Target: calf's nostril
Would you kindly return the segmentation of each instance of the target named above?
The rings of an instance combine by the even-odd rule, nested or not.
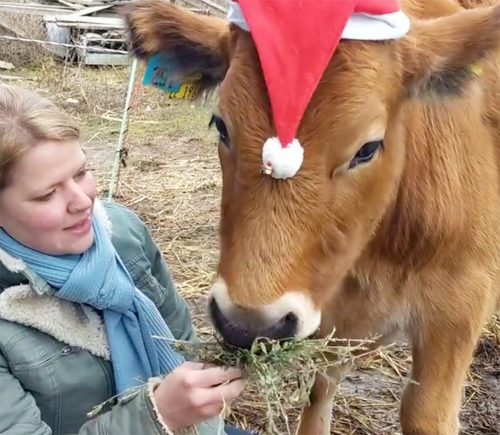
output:
[[[298,319],[296,315],[292,312],[289,312],[284,318],[285,323],[297,323]]]

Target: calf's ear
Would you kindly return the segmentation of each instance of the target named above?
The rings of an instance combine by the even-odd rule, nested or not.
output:
[[[180,80],[195,75],[201,75],[201,86],[203,90],[217,85],[225,76],[229,65],[231,34],[229,26],[225,20],[214,17],[197,14],[169,3],[164,0],[141,0],[127,4],[120,10],[124,19],[130,47],[134,56],[143,59],[162,53],[168,53],[179,68],[176,72]]]
[[[470,81],[481,72],[481,61],[500,48],[500,5],[490,7],[480,7],[469,10],[463,10],[457,13],[443,17],[422,21],[418,20],[414,22],[409,34],[400,42],[400,53],[402,69],[403,85],[409,96],[428,96],[459,95]]]

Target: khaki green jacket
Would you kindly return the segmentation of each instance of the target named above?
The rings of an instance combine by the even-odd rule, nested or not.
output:
[[[21,261],[8,256],[4,251],[0,250],[0,434],[7,435],[77,434],[152,435],[168,433],[157,417],[147,388],[142,389],[118,403],[112,402],[91,420],[86,416],[93,408],[115,395],[115,389],[107,339],[101,316],[92,308],[67,302],[50,295],[51,290],[47,283],[28,269]],[[105,221],[113,243],[138,288],[153,300],[176,338],[184,340],[194,340],[194,332],[186,303],[176,291],[167,268],[145,225],[129,210],[119,205],[97,203],[95,211]]]

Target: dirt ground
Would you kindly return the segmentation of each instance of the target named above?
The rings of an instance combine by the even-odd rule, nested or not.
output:
[[[124,157],[126,166],[122,167],[115,200],[132,208],[147,222],[169,265],[180,291],[191,306],[196,327],[202,337],[209,334],[211,330],[205,315],[205,306],[208,287],[214,279],[218,252],[217,233],[221,180],[216,148],[215,133],[207,128],[211,110],[211,102],[204,105],[168,101],[157,91],[143,88],[140,83],[142,69],[136,82]],[[85,136],[85,147],[90,165],[99,183],[101,195],[105,197],[108,190],[127,84],[127,69],[69,67],[46,60],[34,68],[17,68],[6,78],[0,74],[0,80],[37,89],[54,100],[81,120]],[[345,379],[336,398],[332,418],[332,434],[382,435],[399,433],[398,412],[400,392],[408,379],[411,358],[407,345],[403,342],[380,354]],[[500,435],[500,319],[496,318],[485,330],[467,381],[461,417],[464,435]],[[244,396],[236,405],[230,418],[245,427],[263,431],[263,411]],[[296,412],[289,415],[293,426]]]

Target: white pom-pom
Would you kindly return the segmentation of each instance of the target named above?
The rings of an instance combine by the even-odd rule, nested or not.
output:
[[[277,179],[284,179],[293,177],[297,173],[301,166],[303,161],[303,155],[304,151],[299,141],[295,139],[285,147],[282,146],[278,138],[275,137],[267,139],[263,147],[263,172]]]

